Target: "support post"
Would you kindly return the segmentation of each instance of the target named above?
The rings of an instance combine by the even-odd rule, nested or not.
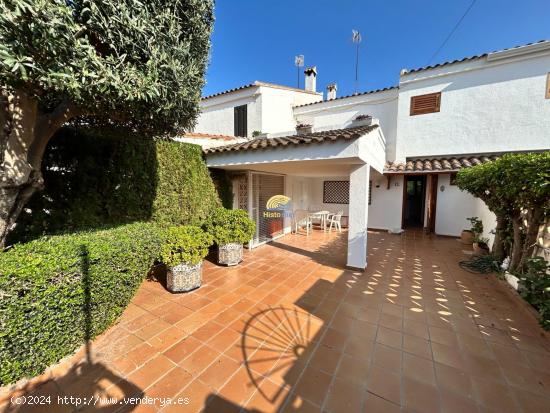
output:
[[[360,165],[350,173],[350,195],[349,212],[348,235],[347,267],[363,270],[367,267],[367,238],[368,216],[369,183],[370,175],[370,164]]]

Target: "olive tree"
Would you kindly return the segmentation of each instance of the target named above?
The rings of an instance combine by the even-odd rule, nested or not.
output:
[[[461,170],[457,176],[457,183],[460,188],[469,192],[483,200],[491,211],[495,213],[497,220],[497,224],[493,252],[500,259],[504,258],[505,253],[510,253],[510,271],[521,271],[525,268],[526,260],[532,256],[536,244],[539,227],[549,215],[550,209],[550,151],[541,153],[507,154],[492,162]],[[511,251],[505,251],[504,240],[508,222],[512,225],[513,242]]]
[[[123,125],[129,128],[159,134],[190,129],[195,123],[208,56],[213,18],[213,0],[1,0],[0,5],[0,247],[4,242],[22,208],[36,190],[42,188],[41,161],[48,141],[63,124],[72,121]]]

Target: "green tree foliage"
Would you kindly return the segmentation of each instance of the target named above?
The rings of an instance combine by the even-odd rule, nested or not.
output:
[[[497,220],[497,227],[494,248],[500,259],[508,252],[511,257],[510,270],[523,272],[527,260],[532,256],[540,224],[548,216],[550,209],[550,151],[542,153],[507,154],[492,162],[461,170],[457,176],[457,183],[460,188],[469,192],[483,200],[491,211],[495,213]],[[504,238],[508,223],[512,223],[513,233],[513,243],[511,251],[505,251]]]
[[[160,139],[155,139],[136,133],[129,133],[124,129],[79,130],[64,128],[52,139],[44,157],[43,172],[46,185],[44,190],[35,194],[21,215],[16,228],[10,237],[10,241],[23,241],[45,234],[50,234],[62,231],[71,231],[103,225],[114,225],[136,221],[153,221],[170,225],[198,224],[205,220],[220,203],[199,146]]]
[[[3,0],[0,4],[0,248],[24,206],[36,190],[42,188],[41,162],[48,141],[63,124],[76,119],[91,124],[97,123],[122,125],[128,128],[158,134],[190,129],[195,122],[208,56],[213,18],[213,0],[104,0]]]

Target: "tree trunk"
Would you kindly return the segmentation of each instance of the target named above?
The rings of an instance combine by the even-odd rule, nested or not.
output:
[[[536,208],[531,211],[529,211],[527,223],[527,229],[524,242],[522,248],[522,253],[521,258],[518,270],[523,271],[524,270],[528,259],[532,257],[534,249],[536,245],[538,235],[540,227],[544,217],[544,213],[542,208]]]
[[[20,90],[10,90],[3,87],[0,92],[0,249],[5,247],[7,235],[14,227],[18,216],[25,205],[36,191],[43,187],[43,181],[41,171],[42,158],[48,141],[59,128],[68,120],[78,114],[75,109],[68,101],[63,101],[51,113],[43,114],[39,112],[37,99]]]
[[[521,230],[522,220],[521,213],[513,216],[512,220],[513,228],[513,242],[511,258],[509,268],[510,272],[516,271],[520,263],[523,246],[522,234]]]
[[[493,243],[492,252],[494,256],[498,262],[502,262],[505,257],[505,248],[504,244],[506,224],[506,219],[504,215],[499,215],[496,216],[497,223],[495,231],[495,237]]]

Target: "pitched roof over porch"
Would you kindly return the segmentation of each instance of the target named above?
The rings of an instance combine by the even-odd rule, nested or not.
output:
[[[367,249],[368,186],[371,167],[382,174],[385,162],[386,142],[382,131],[376,119],[372,119],[366,124],[350,128],[308,133],[276,138],[258,138],[247,142],[204,150],[208,167],[230,170],[248,170],[274,173],[324,177],[336,174],[349,177],[350,189],[348,232],[348,253],[347,264],[351,267],[364,269],[366,265]]]

